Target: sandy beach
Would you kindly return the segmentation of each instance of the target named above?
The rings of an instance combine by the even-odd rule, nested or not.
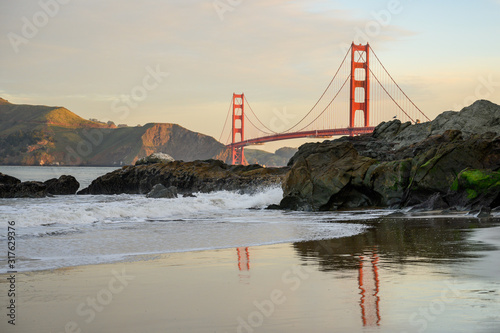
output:
[[[8,273],[1,276],[2,291],[0,298],[4,314],[0,326],[2,332],[303,332],[497,332],[500,327],[499,281],[500,227],[490,223],[479,224],[477,219],[386,219],[376,223],[369,231],[357,236],[330,240],[241,248],[166,254],[155,256],[132,257],[126,262],[86,266],[15,274],[16,304],[15,326],[8,323]]]

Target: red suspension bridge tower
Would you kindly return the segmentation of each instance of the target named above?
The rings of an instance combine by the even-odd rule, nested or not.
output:
[[[232,119],[232,143],[240,142],[244,140],[244,94],[237,94],[233,93],[233,99],[232,104],[233,108]],[[231,151],[231,160],[233,165],[238,164],[240,165],[245,163],[244,152],[244,146],[238,147],[233,145]]]
[[[352,42],[351,49],[351,63],[350,86],[350,111],[349,128],[355,128],[355,115],[357,111],[362,111],[364,116],[364,126],[369,128],[370,94],[370,80],[369,53],[370,47],[368,43],[365,45],[356,45]]]

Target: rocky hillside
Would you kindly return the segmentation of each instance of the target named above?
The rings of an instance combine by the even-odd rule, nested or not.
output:
[[[299,150],[296,148],[284,147],[275,151],[275,153],[271,153],[266,151],[254,149],[245,149],[245,158],[249,164],[257,164],[269,167],[275,167],[286,166],[291,157]]]
[[[226,147],[212,137],[191,131],[175,124],[161,123],[152,123],[136,127],[123,127],[117,128],[112,124],[107,124],[86,120],[66,109],[61,107],[22,105],[12,104],[0,98],[0,164],[27,165],[91,165],[110,166],[132,164],[138,159],[149,155],[155,152],[167,153],[177,160],[183,160],[188,161],[213,158],[226,161],[230,155]]]
[[[403,207],[410,206],[430,209],[461,208],[465,209],[494,208],[500,206],[500,114],[500,106],[487,101],[481,100],[459,112],[445,112],[430,122],[414,125],[397,120],[380,124],[372,134],[302,145],[289,163],[291,169],[283,185],[284,193],[281,208],[312,210],[331,210],[362,207]]]

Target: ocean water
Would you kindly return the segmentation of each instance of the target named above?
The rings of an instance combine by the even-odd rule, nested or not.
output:
[[[131,260],[160,253],[178,252],[318,240],[352,236],[365,232],[368,226],[359,222],[353,223],[348,221],[374,219],[392,212],[387,210],[374,210],[338,213],[314,213],[273,211],[264,209],[270,204],[277,203],[282,199],[281,187],[271,187],[251,195],[232,192],[197,193],[195,197],[180,197],[176,199],[151,199],[141,195],[81,195],[60,196],[38,199],[0,199],[0,248],[7,249],[7,221],[15,221],[17,271],[27,271],[58,268],[70,266]],[[23,180],[44,180],[63,174],[74,174],[83,185],[90,183],[92,177],[113,170],[108,168],[70,168],[16,167],[16,173],[1,167],[0,172],[13,175]],[[7,272],[5,251],[0,251],[0,272]]]
[[[65,167],[43,166],[0,166],[0,172],[17,178],[23,181],[45,181],[52,178],[58,178],[62,175],[73,175],[80,183],[80,189],[87,187],[92,181],[100,176],[117,169],[114,167]]]

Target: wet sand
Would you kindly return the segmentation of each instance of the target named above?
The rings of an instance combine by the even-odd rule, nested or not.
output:
[[[16,274],[16,326],[8,324],[8,274],[1,275],[0,303],[2,310],[0,332],[500,332],[500,228],[497,221],[481,222],[477,219],[436,219],[428,217],[419,219],[394,218],[371,222],[373,226],[367,233],[348,238],[245,248],[180,253],[131,258],[130,262],[76,267],[55,270]]]

